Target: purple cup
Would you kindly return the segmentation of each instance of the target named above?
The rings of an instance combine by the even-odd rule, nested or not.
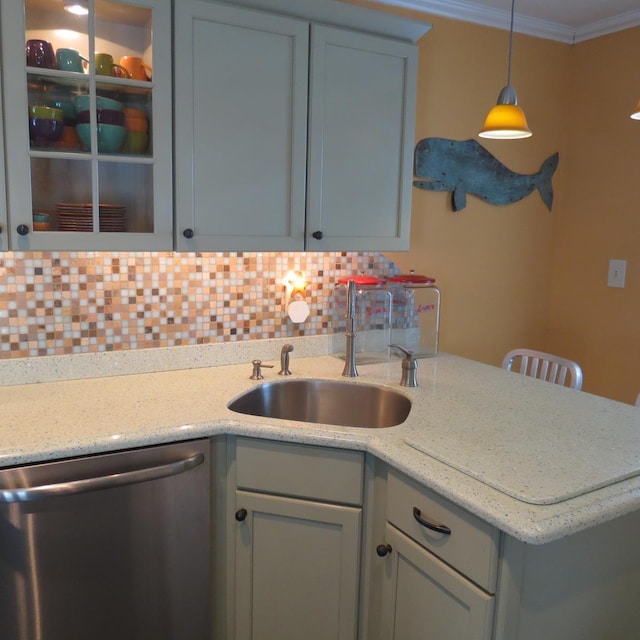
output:
[[[124,126],[125,122],[125,116],[124,112],[110,109],[104,109],[98,108],[96,111],[96,117],[97,123],[121,126]],[[90,122],[90,110],[85,110],[77,113],[77,122],[83,124]]]
[[[37,147],[46,147],[51,146],[60,139],[64,126],[63,121],[45,118],[33,117],[29,119],[29,132],[31,144]]]
[[[27,66],[51,69],[57,69],[57,65],[56,58],[52,44],[48,41],[36,39],[31,39],[26,42],[26,62]]]

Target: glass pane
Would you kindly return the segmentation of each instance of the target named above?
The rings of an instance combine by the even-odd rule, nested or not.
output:
[[[154,229],[153,202],[153,167],[149,164],[138,164],[107,162],[99,162],[100,222],[100,230],[104,232],[119,232],[153,233]]]
[[[95,0],[95,31],[96,75],[110,77],[123,78],[145,82],[150,81],[152,74],[152,9],[129,5],[125,3],[102,0]]]
[[[31,158],[31,181],[34,230],[41,231],[54,230],[67,231],[92,231],[92,204],[91,163],[83,160],[36,158]],[[78,205],[84,206],[82,212],[75,211]],[[35,226],[38,223],[48,223],[48,230],[45,224]],[[89,214],[85,213],[88,206]]]
[[[88,14],[78,15],[65,10],[61,0],[25,0],[25,14],[27,66],[35,68],[60,71],[70,74],[79,74],[88,73],[89,46],[88,37]]]
[[[35,73],[29,73],[27,78],[28,84],[28,98],[29,110],[28,115],[30,142],[31,149],[51,149],[57,151],[81,151],[89,146],[84,147],[78,136],[76,128],[77,118],[76,99],[78,95],[88,91],[88,81],[80,79],[73,79],[53,78]]]
[[[153,162],[152,138],[153,88],[152,9],[112,0],[97,0],[87,3],[91,13],[80,16],[68,13],[60,0],[25,0],[27,53],[28,115],[32,155],[30,160],[34,232],[154,233]]]
[[[64,10],[62,3],[55,0],[25,0],[26,46],[26,60],[29,71],[27,75],[29,107],[28,117],[31,149],[48,149],[77,151],[83,148],[76,131],[76,117],[75,96],[79,93],[88,91],[89,53],[88,26],[88,16],[73,14]]]
[[[117,85],[101,81],[96,83],[96,105],[97,141],[99,153],[121,153],[133,155],[152,156],[151,131],[152,95],[151,89]],[[89,122],[88,114],[79,114],[79,119],[85,122]]]

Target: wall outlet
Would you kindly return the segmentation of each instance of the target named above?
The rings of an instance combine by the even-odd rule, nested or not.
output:
[[[609,263],[607,285],[608,287],[624,288],[625,286],[626,269],[627,261],[623,260],[610,259]]]

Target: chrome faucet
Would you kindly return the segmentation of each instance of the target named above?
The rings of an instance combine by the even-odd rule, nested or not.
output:
[[[345,364],[342,375],[346,377],[358,377],[358,373],[356,365],[356,336],[355,327],[356,305],[356,286],[354,280],[349,280],[348,284],[347,293],[346,329],[345,334],[346,339]]]
[[[278,375],[288,376],[292,374],[289,368],[289,355],[294,349],[292,344],[288,343],[282,346],[281,353],[281,367]]]
[[[403,352],[405,357],[402,360],[402,367],[401,386],[410,387],[418,387],[417,374],[417,370],[418,366],[417,361],[412,352],[400,345],[394,344],[390,344],[389,347],[397,349]]]

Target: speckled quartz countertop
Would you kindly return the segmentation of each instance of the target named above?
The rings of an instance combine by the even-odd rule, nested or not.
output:
[[[290,339],[295,348],[291,356],[292,377],[338,379],[353,384],[370,383],[392,386],[412,399],[411,416],[400,426],[382,429],[363,429],[275,420],[238,414],[227,409],[229,401],[258,383],[249,379],[253,357],[275,365],[284,339],[111,354],[0,361],[0,467],[220,434],[233,434],[367,451],[518,539],[535,544],[545,543],[640,508],[640,411],[635,407],[538,381],[483,364],[449,355],[419,361],[419,388],[400,388],[400,361],[360,366],[358,379],[341,378],[343,361],[327,354],[327,339]],[[280,380],[276,368],[264,370],[265,381]]]

